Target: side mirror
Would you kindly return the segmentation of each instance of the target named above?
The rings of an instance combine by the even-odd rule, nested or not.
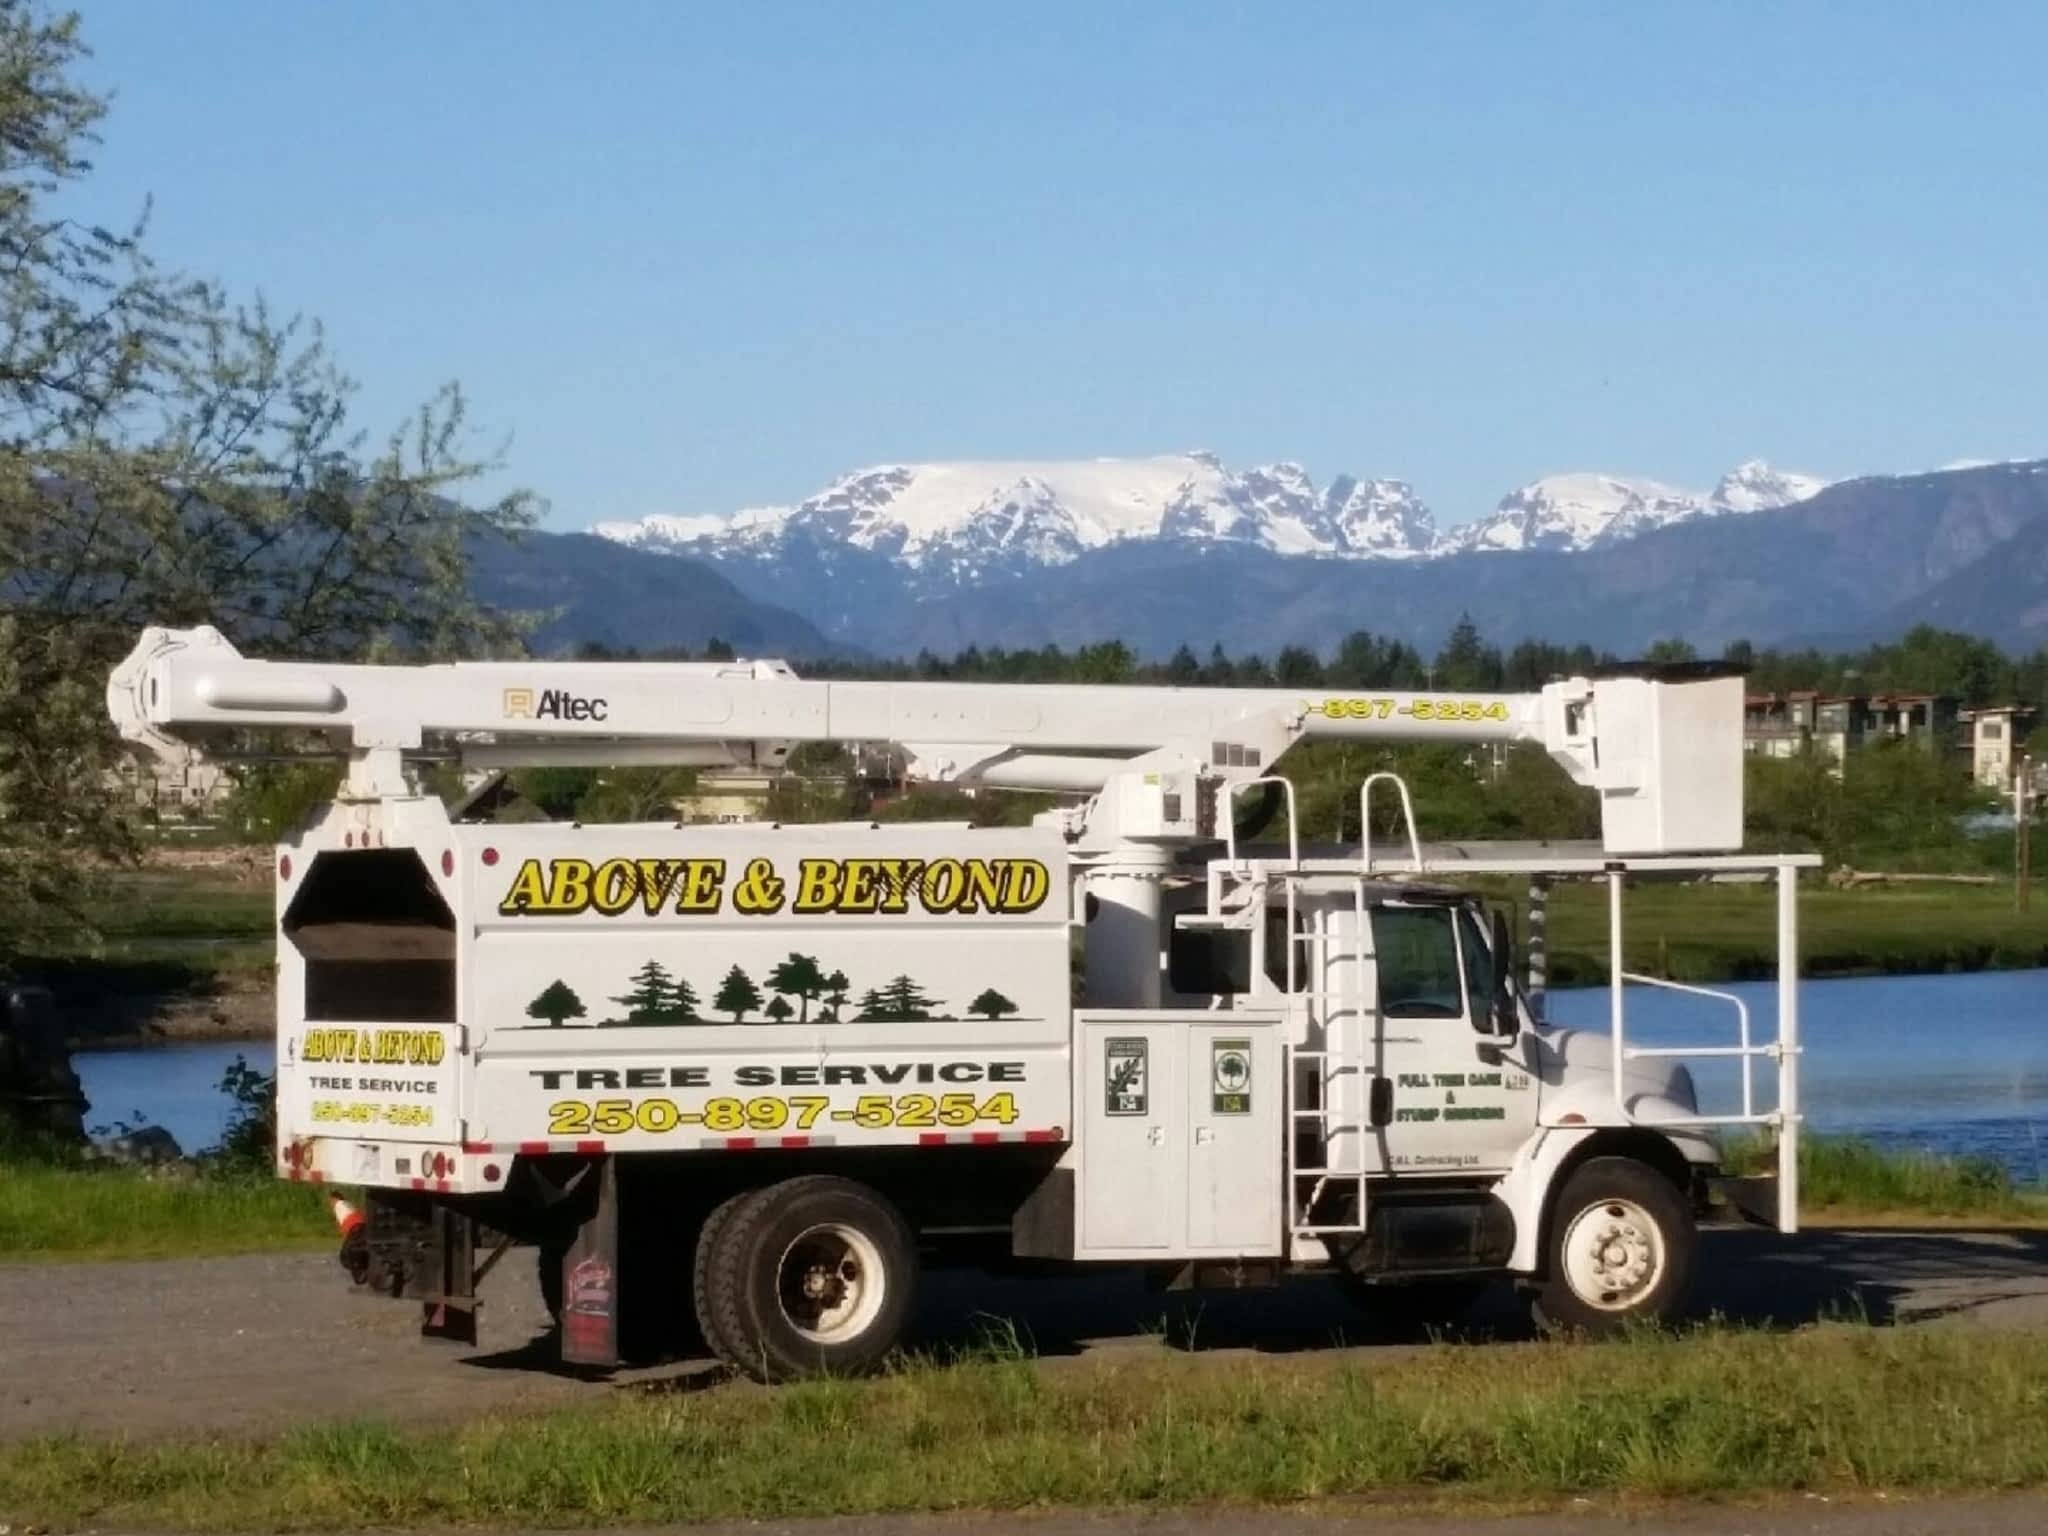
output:
[[[1493,982],[1490,1015],[1493,1035],[1510,1039],[1519,1033],[1520,1023],[1513,984],[1515,957],[1513,939],[1505,913],[1497,909],[1491,915],[1492,976]]]

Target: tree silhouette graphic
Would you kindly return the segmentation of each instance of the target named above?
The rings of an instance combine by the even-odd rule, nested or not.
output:
[[[863,996],[859,1018],[864,1021],[901,1022],[930,1020],[939,1001],[928,995],[907,975],[899,975],[878,990],[871,990]]]
[[[982,992],[967,1005],[967,1013],[984,1015],[990,1021],[1018,1012],[1018,1005],[995,989],[991,988]]]
[[[580,998],[564,981],[557,979],[551,983],[527,1005],[526,1014],[537,1019],[545,1019],[551,1027],[560,1027],[567,1019],[585,1017],[586,1009]]]
[[[825,978],[823,1003],[824,1017],[833,1022],[838,1022],[848,1001],[849,979],[843,971],[837,969]]]
[[[736,963],[724,977],[713,1000],[713,1007],[717,1010],[732,1015],[734,1022],[743,1022],[747,1013],[760,1007],[763,999],[760,990]]]
[[[767,1018],[778,1024],[786,1022],[794,1011],[783,994],[778,993],[768,1002],[764,1011]]]
[[[798,1021],[807,1023],[809,1002],[825,989],[826,979],[815,958],[792,952],[786,960],[773,967],[767,979],[770,987],[778,994],[795,997],[799,1000]]]
[[[692,1021],[697,1018],[698,997],[687,981],[674,978],[658,961],[649,959],[635,974],[628,992],[612,999],[626,1009],[625,1023],[650,1024]]]

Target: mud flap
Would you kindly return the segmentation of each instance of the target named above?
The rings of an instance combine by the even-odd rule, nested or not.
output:
[[[566,1364],[612,1367],[620,1362],[620,1331],[618,1185],[615,1159],[603,1158],[595,1170],[597,1195],[562,1260],[561,1357]]]
[[[478,1342],[474,1223],[465,1214],[438,1206],[431,1214],[433,1236],[429,1251],[438,1266],[438,1286],[422,1303],[421,1336],[470,1345]]]

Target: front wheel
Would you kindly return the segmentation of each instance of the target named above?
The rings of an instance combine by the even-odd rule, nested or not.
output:
[[[706,1249],[696,1274],[707,1339],[730,1367],[757,1380],[772,1382],[807,1376],[859,1374],[876,1368],[894,1347],[913,1309],[918,1259],[912,1231],[891,1203],[864,1185],[837,1177],[807,1175],[742,1196],[704,1238]]]
[[[1627,1157],[1591,1158],[1569,1176],[1552,1206],[1546,1272],[1536,1294],[1535,1309],[1539,1323],[1586,1333],[1612,1333],[1635,1321],[1669,1321],[1677,1315],[1687,1296],[1698,1237],[1689,1205],[1669,1180],[1652,1167]]]

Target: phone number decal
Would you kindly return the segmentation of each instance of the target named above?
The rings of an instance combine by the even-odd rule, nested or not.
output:
[[[548,1106],[550,1137],[615,1136],[635,1132],[659,1135],[687,1127],[718,1133],[809,1131],[821,1124],[849,1124],[861,1129],[970,1127],[984,1122],[1007,1126],[1019,1118],[1013,1094],[1004,1090],[982,1098],[972,1093],[861,1095],[849,1105],[821,1095],[723,1097],[707,1099],[699,1108],[685,1108],[668,1098],[561,1100]]]
[[[398,1127],[420,1127],[433,1124],[435,1108],[429,1104],[383,1104],[326,1100],[315,1100],[311,1107],[311,1117],[314,1123],[367,1125],[380,1124]]]
[[[1508,705],[1503,701],[1479,699],[1440,699],[1420,698],[1403,701],[1390,697],[1332,698],[1306,704],[1306,712],[1332,719],[1384,720],[1391,718],[1405,718],[1423,722],[1456,723],[1504,721],[1509,719]]]

